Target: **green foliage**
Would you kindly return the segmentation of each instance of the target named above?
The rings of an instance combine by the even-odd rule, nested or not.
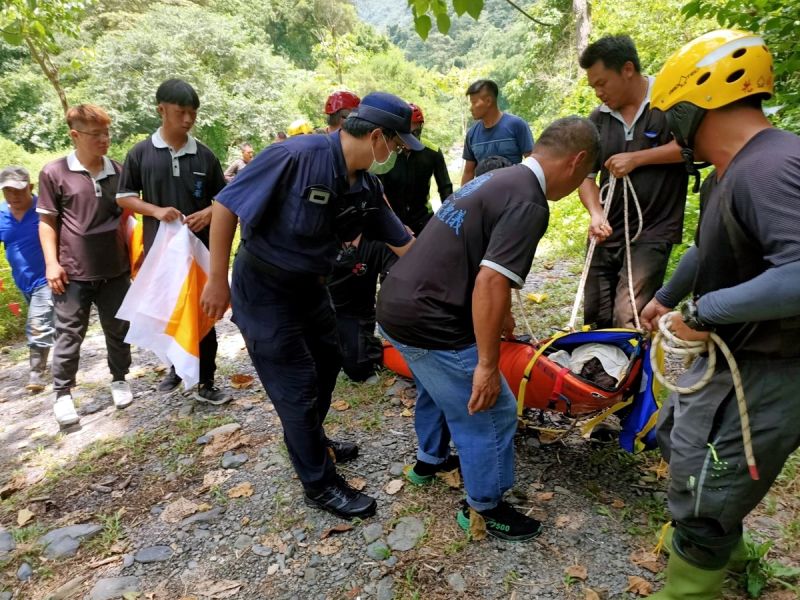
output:
[[[770,582],[774,582],[796,593],[800,593],[800,586],[791,583],[800,579],[800,568],[786,566],[774,560],[768,559],[767,555],[773,545],[772,541],[760,543],[752,539],[749,535],[745,534],[745,542],[747,553],[747,560],[746,569],[743,577],[743,581],[748,593],[751,598],[759,598],[765,588]]]
[[[681,9],[687,19],[702,17],[714,19],[723,27],[734,28],[753,32],[762,35],[774,57],[776,96],[774,103],[784,107],[776,116],[777,125],[795,131],[800,131],[800,49],[796,41],[800,32],[800,4],[794,0],[692,0]]]
[[[3,39],[8,43],[16,46],[31,42],[50,52],[56,53],[60,50],[55,34],[64,34],[76,38],[79,32],[78,25],[84,12],[92,2],[77,0],[4,0],[0,12],[0,29]]]

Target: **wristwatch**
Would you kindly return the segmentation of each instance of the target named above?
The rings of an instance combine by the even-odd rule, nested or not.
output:
[[[688,300],[683,306],[681,310],[681,315],[685,324],[690,328],[697,331],[714,331],[714,326],[704,323],[699,317],[696,302],[697,298],[693,298]]]

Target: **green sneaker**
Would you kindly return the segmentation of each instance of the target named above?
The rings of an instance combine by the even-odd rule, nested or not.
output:
[[[485,511],[475,512],[484,519],[487,534],[506,541],[525,541],[535,538],[541,533],[543,526],[538,520],[525,516],[505,501],[501,501],[496,507]],[[460,527],[466,531],[470,532],[470,507],[465,503],[464,507],[457,513],[457,521]]]
[[[408,481],[415,485],[425,485],[431,483],[435,478],[437,473],[444,473],[456,470],[460,471],[460,458],[456,455],[450,455],[445,461],[439,464],[432,464],[418,460],[413,466],[406,466],[403,471],[405,476]]]

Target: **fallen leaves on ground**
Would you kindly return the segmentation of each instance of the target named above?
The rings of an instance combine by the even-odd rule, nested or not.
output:
[[[601,600],[601,596],[597,592],[590,588],[584,588],[584,600]]]
[[[645,470],[655,473],[657,479],[666,479],[669,474],[669,465],[662,457],[657,465],[650,466]]]
[[[348,523],[340,523],[323,531],[320,537],[320,540],[324,540],[333,534],[338,533],[343,533],[349,531],[353,529],[352,525]]]
[[[637,566],[644,568],[653,573],[658,573],[663,569],[657,555],[651,552],[640,550],[630,555],[630,560]]]
[[[400,479],[396,479],[391,481],[385,486],[384,491],[389,495],[394,495],[398,493],[404,485],[404,481]]]
[[[252,484],[249,482],[243,482],[233,487],[229,490],[227,494],[229,498],[249,497],[253,495],[254,491]]]
[[[534,495],[534,500],[541,502],[547,502],[551,501],[554,497],[554,492],[539,492]]]
[[[338,411],[345,411],[351,408],[349,403],[343,400],[339,400],[332,402],[331,407]]]
[[[565,574],[570,577],[578,580],[585,581],[588,577],[588,572],[586,567],[582,565],[573,565],[565,569]]]
[[[348,479],[347,482],[351,487],[358,491],[360,491],[364,489],[367,483],[366,479],[358,477],[353,477],[355,478]]]
[[[397,380],[397,376],[393,376],[384,380],[383,385],[385,387],[389,387],[393,385]]]
[[[10,481],[0,488],[0,499],[5,499],[9,497],[26,486],[26,479],[24,475],[18,475],[13,477]]]
[[[343,546],[341,540],[329,539],[314,546],[314,550],[321,556],[330,556],[337,553],[341,550]]]
[[[204,475],[201,489],[199,492],[209,489],[215,486],[218,486],[230,479],[233,473],[223,469],[219,469],[217,470],[209,471]]]
[[[485,539],[487,535],[485,520],[480,514],[471,507],[469,509],[470,522],[469,531],[472,540],[479,541]]]
[[[406,408],[399,414],[403,417],[412,417],[414,413],[408,408]]]
[[[436,472],[436,477],[442,481],[452,489],[460,489],[462,485],[462,481],[460,473],[458,469],[454,469],[450,471]]]
[[[173,524],[178,522],[190,515],[199,511],[199,505],[183,497],[180,497],[167,505],[160,515],[160,519],[165,522]]]
[[[653,587],[650,582],[638,576],[628,576],[628,586],[625,591],[627,592],[631,592],[644,597],[651,595]]]
[[[568,526],[571,522],[571,518],[566,515],[561,515],[556,518],[555,523],[556,528],[563,528]]]
[[[27,508],[19,510],[17,517],[17,523],[19,527],[23,527],[28,523],[35,517],[35,513]]]
[[[250,375],[244,374],[233,374],[230,378],[231,386],[235,389],[244,389],[248,388],[252,386],[254,381],[254,377]]]
[[[401,402],[403,406],[407,408],[411,408],[415,406],[416,402],[416,397],[415,395],[411,397],[407,397],[403,396],[401,399]]]
[[[234,597],[238,594],[243,584],[239,581],[233,580],[220,580],[216,581],[208,580],[196,584],[201,598],[206,598],[210,600],[216,600]]]
[[[620,499],[616,498],[611,502],[611,506],[616,509],[621,509],[625,507],[626,506],[625,502]]]
[[[240,428],[233,431],[225,433],[220,433],[214,436],[212,440],[204,447],[202,455],[206,457],[222,454],[227,451],[236,449],[243,446],[248,445],[250,441],[250,437],[242,432]]]

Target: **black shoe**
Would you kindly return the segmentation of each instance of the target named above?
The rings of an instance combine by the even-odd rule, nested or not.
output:
[[[424,485],[433,481],[437,473],[442,472],[447,472],[455,470],[460,470],[460,458],[456,455],[450,455],[445,461],[439,464],[433,464],[418,460],[412,468],[405,471],[406,478],[412,483],[416,485]]]
[[[485,521],[487,533],[494,537],[508,541],[526,541],[536,537],[541,533],[543,527],[540,522],[524,515],[502,500],[496,507],[485,511],[478,511]],[[470,528],[470,517],[469,508],[466,504],[457,514],[457,519],[459,526],[467,532]]]
[[[345,463],[354,460],[359,455],[359,448],[357,444],[351,442],[326,439],[326,445],[332,454],[335,463]]]
[[[321,490],[314,490],[306,489],[304,496],[304,501],[306,505],[328,511],[344,519],[363,518],[369,517],[375,514],[377,504],[375,499],[352,488],[338,474],[332,483]]]
[[[157,388],[157,392],[163,394],[168,394],[176,390],[182,382],[182,378],[177,375],[173,367],[170,369],[158,385]]]
[[[232,396],[212,384],[199,384],[195,390],[193,396],[197,401],[215,405],[220,405],[228,403],[232,400]]]

